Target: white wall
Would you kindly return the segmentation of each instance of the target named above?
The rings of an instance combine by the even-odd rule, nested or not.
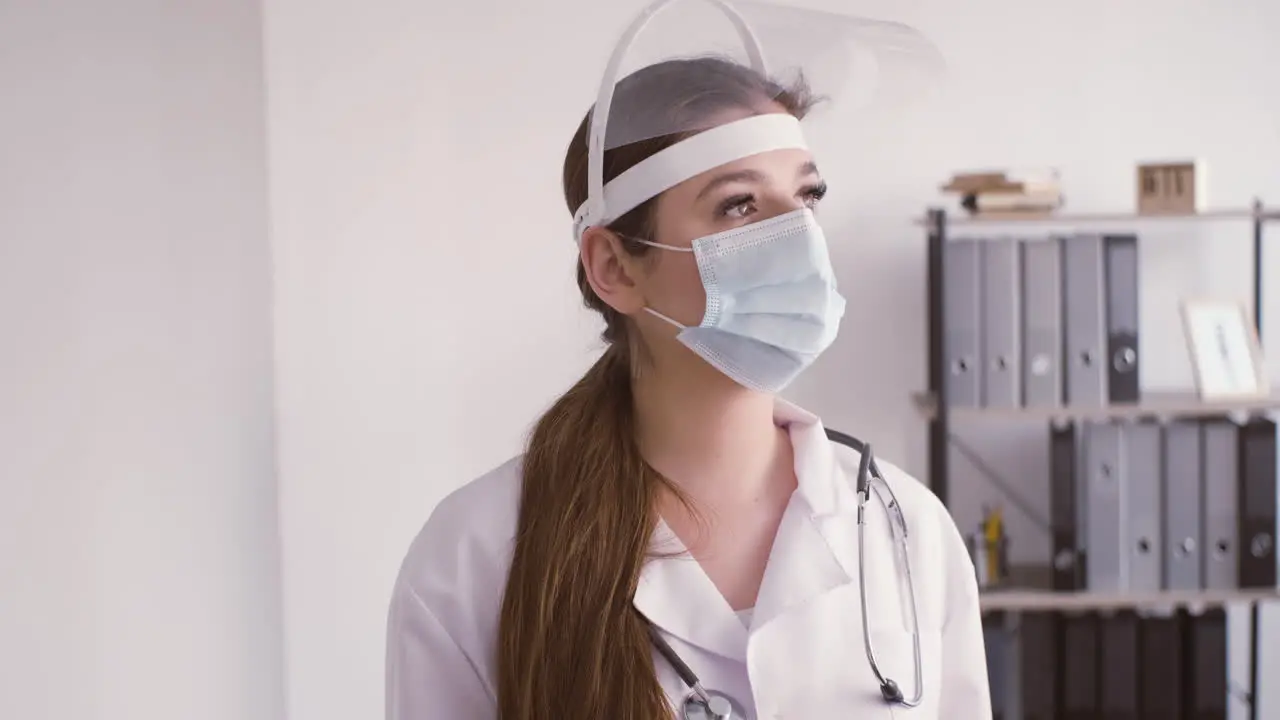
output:
[[[256,0],[205,0],[175,4],[127,0],[109,3],[0,1],[0,717],[18,720],[170,720],[277,720],[283,717],[280,589],[272,417],[271,354],[260,7]],[[376,707],[377,694],[365,689],[366,705]]]
[[[403,0],[272,0],[266,4],[274,238],[276,256],[282,529],[284,537],[289,701],[293,718],[373,717],[380,711],[384,616],[388,589],[407,543],[441,496],[514,453],[533,419],[590,362],[596,325],[579,307],[572,278],[573,254],[558,178],[564,147],[592,96],[610,42],[638,4],[559,0],[531,4],[492,0],[447,6]],[[951,67],[948,88],[931,109],[823,157],[827,169],[846,175],[856,193],[833,192],[842,205],[835,258],[851,308],[838,344],[792,394],[840,428],[870,438],[884,455],[923,471],[922,427],[906,398],[925,384],[924,237],[908,220],[937,199],[936,188],[954,169],[1055,164],[1064,172],[1071,208],[1085,210],[1130,208],[1135,161],[1193,154],[1210,164],[1214,206],[1244,206],[1256,193],[1280,201],[1280,96],[1273,92],[1280,7],[1269,0],[1241,0],[1227,9],[1194,0],[1057,2],[880,0],[859,7],[915,23],[938,41]],[[1236,263],[1248,258],[1244,227],[1236,234],[1170,241],[1168,249],[1144,250],[1144,346],[1148,387],[1190,385],[1171,299],[1190,289],[1242,291]],[[996,463],[1033,485],[1038,461],[977,438]],[[961,468],[952,487],[974,502],[987,490]],[[1005,437],[1039,437],[1041,430],[1024,429]],[[1016,516],[1013,531],[1036,537]],[[1209,281],[1192,276],[1211,267]]]

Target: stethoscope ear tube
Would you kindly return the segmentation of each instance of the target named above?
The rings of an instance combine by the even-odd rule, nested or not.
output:
[[[855,485],[857,494],[859,495],[859,503],[860,507],[865,501],[870,490],[870,482],[872,457],[871,447],[869,443],[865,443],[860,454],[859,466]]]

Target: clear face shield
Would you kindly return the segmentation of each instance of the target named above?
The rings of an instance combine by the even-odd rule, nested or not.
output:
[[[778,5],[758,0],[659,0],[646,8],[627,28],[608,62],[588,129],[587,197],[573,217],[576,242],[592,227],[607,227],[635,242],[694,255],[705,296],[701,306],[693,308],[692,294],[668,288],[643,309],[677,329],[677,339],[715,368],[749,390],[780,393],[834,342],[846,305],[838,290],[825,236],[813,210],[826,193],[829,163],[861,165],[848,149],[824,154],[822,145],[836,146],[876,114],[892,114],[938,81],[942,65],[937,51],[919,33],[901,24]],[[646,218],[627,215],[662,194],[660,212]],[[639,219],[656,221],[642,238]]]
[[[809,152],[820,169],[831,163],[857,163],[856,159],[823,154],[822,149],[875,117],[887,117],[925,95],[942,80],[943,64],[937,49],[918,32],[903,24],[751,0],[656,0],[630,23],[616,46],[602,78],[589,129],[588,198],[574,215],[574,240],[589,226],[606,226],[649,199],[686,180],[732,161],[774,150],[794,149]],[[801,123],[791,113],[805,115]]]

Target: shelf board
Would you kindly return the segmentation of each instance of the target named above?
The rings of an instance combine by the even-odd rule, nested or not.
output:
[[[1271,600],[1280,600],[1280,590],[1273,588],[1256,589],[1205,590],[1185,591],[1159,591],[1136,593],[1059,592],[1041,590],[990,590],[980,594],[980,605],[983,612],[1002,611],[1086,611],[1140,609],[1164,609],[1180,607],[1212,607],[1237,602],[1251,602]]]
[[[961,226],[1032,224],[1080,225],[1084,224],[1181,221],[1252,220],[1256,218],[1264,220],[1280,219],[1280,211],[1248,208],[1229,208],[1202,211],[1195,213],[1141,214],[1132,211],[1122,212],[1074,213],[1031,213],[1003,216],[975,216],[963,214],[960,210],[954,215],[949,213],[947,217],[947,227]],[[928,217],[914,219],[916,225],[925,226],[930,225]]]
[[[1193,392],[1176,392],[1155,391],[1145,393],[1139,403],[1098,406],[1027,407],[978,407],[962,406],[949,408],[950,419],[970,417],[1072,421],[1099,421],[1147,418],[1208,417],[1236,414],[1255,414],[1272,410],[1280,410],[1280,394],[1265,397],[1211,402],[1202,400]],[[912,397],[918,411],[928,419],[933,419],[937,411],[937,402],[930,393],[922,393]]]

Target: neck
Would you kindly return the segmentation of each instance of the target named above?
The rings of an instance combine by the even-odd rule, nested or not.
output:
[[[749,391],[721,376],[710,380],[702,373],[642,373],[633,381],[638,439],[642,454],[651,466],[697,502],[718,505],[753,501],[769,494],[780,481],[785,483],[790,476],[791,456],[789,436],[773,420],[775,400],[772,396]]]

